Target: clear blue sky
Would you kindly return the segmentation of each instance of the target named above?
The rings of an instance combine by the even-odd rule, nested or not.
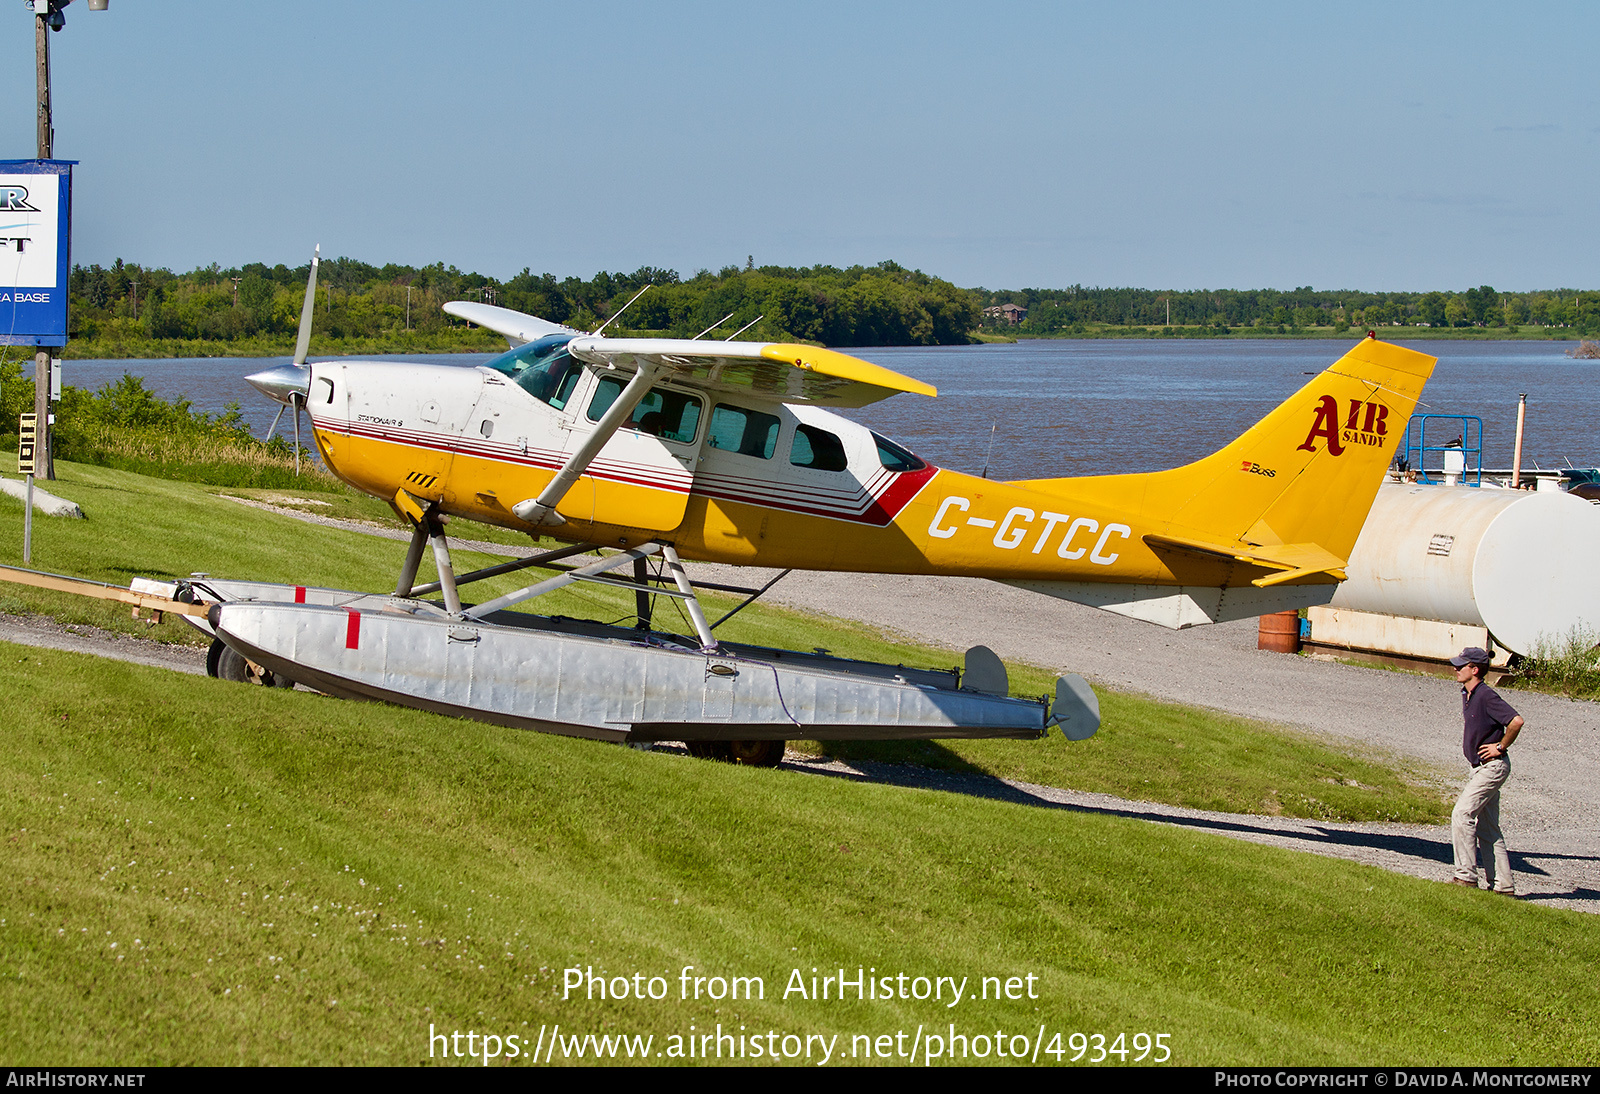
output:
[[[372,262],[444,262],[504,279],[527,267],[564,276],[659,265],[685,272],[734,264],[870,264],[889,258],[969,286],[1293,287],[1390,289],[1600,287],[1594,229],[1600,192],[1600,82],[1594,73],[1600,4],[1298,4],[564,3],[494,0],[273,1],[117,0],[102,14],[78,0],[52,41],[58,157],[78,159],[75,261],[125,259],[182,270],[206,263],[304,262],[312,246]],[[3,8],[4,157],[33,155],[33,19],[13,0]]]

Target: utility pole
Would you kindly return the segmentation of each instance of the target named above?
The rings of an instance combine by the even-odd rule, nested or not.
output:
[[[406,330],[410,332],[411,326],[411,298],[412,288],[409,284],[407,287],[406,306]]]
[[[234,299],[233,301],[234,307],[238,307],[238,292],[239,284],[242,279],[241,277],[234,277],[230,278],[234,285]]]
[[[51,101],[48,31],[60,31],[66,23],[62,10],[72,0],[30,0],[35,22],[37,104],[37,155],[40,160],[53,159],[53,119]],[[50,414],[51,392],[51,356],[47,348],[39,347],[35,357],[35,411],[37,426],[37,477],[53,481],[53,428]],[[88,0],[90,10],[102,11],[107,9],[109,0]]]
[[[53,132],[50,83],[48,34],[52,18],[62,18],[55,4],[35,4],[37,108],[37,155],[40,160],[51,160],[53,149]],[[53,481],[53,432],[50,421],[50,351],[42,346],[36,347],[35,366],[35,396],[34,411],[36,424],[35,477]]]
[[[132,280],[132,301],[133,319],[136,321],[138,317],[137,312],[137,290],[139,282],[136,280]]]

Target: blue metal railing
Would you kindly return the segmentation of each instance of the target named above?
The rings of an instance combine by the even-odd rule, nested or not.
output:
[[[1482,420],[1479,416],[1458,415],[1421,414],[1412,416],[1408,423],[1404,468],[1416,472],[1418,481],[1428,483],[1441,482],[1451,454],[1459,454],[1462,460],[1461,481],[1464,485],[1481,486],[1483,465]],[[1429,443],[1429,422],[1434,422],[1433,440],[1437,441],[1442,434],[1454,438],[1446,443]],[[1437,462],[1431,467],[1429,457],[1433,453],[1439,454]],[[1454,423],[1441,429],[1441,423]]]

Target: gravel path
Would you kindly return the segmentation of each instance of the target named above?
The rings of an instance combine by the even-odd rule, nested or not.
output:
[[[1383,823],[1335,823],[1288,818],[1203,811],[1018,782],[987,776],[933,771],[902,765],[862,762],[843,763],[790,752],[784,766],[807,773],[957,793],[1039,807],[1098,813],[1169,825],[1252,842],[1349,860],[1420,878],[1443,881],[1449,876],[1453,856],[1448,827]],[[1574,855],[1550,848],[1542,839],[1519,845],[1513,840],[1512,860],[1520,900],[1600,914],[1600,861],[1592,854]]]
[[[206,650],[202,647],[180,646],[113,632],[86,625],[63,625],[47,617],[0,614],[0,639],[20,645],[89,654],[197,675],[205,675]]]
[[[984,643],[1004,657],[1076,673],[1112,687],[1296,727],[1342,743],[1366,744],[1466,777],[1467,766],[1460,753],[1460,691],[1453,681],[1257,651],[1255,619],[1177,632],[981,580],[795,572],[774,587],[766,600],[848,620],[860,621],[922,643],[958,650]],[[1501,807],[1522,898],[1600,913],[1600,861],[1593,824],[1600,813],[1600,705],[1514,691],[1508,697],[1528,721],[1512,755],[1513,772]],[[1415,876],[1444,880],[1452,855],[1448,827],[1383,824],[1338,824],[1251,815],[1211,813],[1002,780],[884,764],[843,764],[790,753],[785,765],[797,771],[943,790],[1049,807],[1104,812],[1358,861]],[[0,639],[108,656],[190,672],[203,672],[204,652],[30,618],[0,616]],[[691,577],[758,588],[776,571],[691,564]],[[315,523],[403,541],[406,533],[231,498]],[[460,548],[518,557],[533,551],[474,541],[451,541]]]

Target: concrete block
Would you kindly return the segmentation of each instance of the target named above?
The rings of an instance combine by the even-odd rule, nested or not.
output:
[[[33,492],[33,504],[35,509],[47,515],[80,519],[85,519],[85,514],[78,504],[42,490],[36,482]],[[0,491],[25,502],[27,496],[26,485],[24,481],[0,478]]]

